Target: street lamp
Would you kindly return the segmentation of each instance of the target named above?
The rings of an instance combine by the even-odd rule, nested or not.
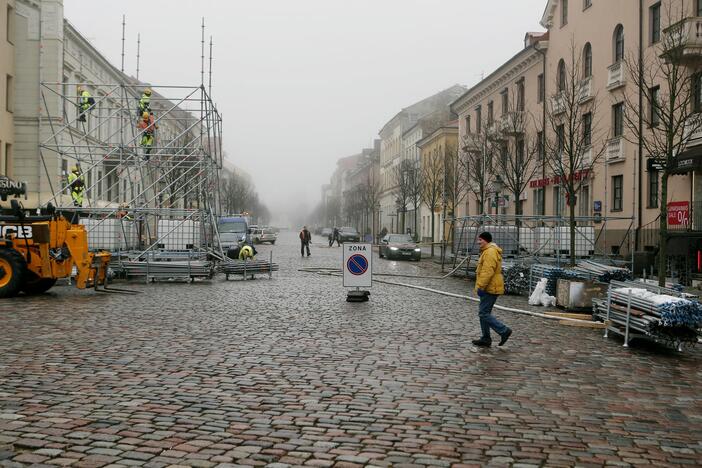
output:
[[[496,207],[496,214],[499,215],[500,213],[500,194],[504,187],[504,183],[501,176],[497,175],[493,183],[493,190],[495,191]]]
[[[395,218],[399,215],[396,213],[391,213],[387,215],[391,218],[391,233],[394,233],[395,229],[394,224],[394,218]]]

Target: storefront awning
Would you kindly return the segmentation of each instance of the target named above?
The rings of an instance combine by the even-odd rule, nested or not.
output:
[[[702,145],[693,147],[681,153],[676,157],[674,165],[671,169],[671,174],[683,174],[698,170],[702,170]]]

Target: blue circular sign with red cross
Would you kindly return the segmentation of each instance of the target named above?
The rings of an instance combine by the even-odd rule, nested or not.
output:
[[[362,275],[366,273],[368,269],[368,261],[365,256],[359,254],[355,254],[350,257],[347,262],[347,268],[350,273],[356,276]]]

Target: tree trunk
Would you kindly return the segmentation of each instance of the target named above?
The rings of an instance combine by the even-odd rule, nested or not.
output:
[[[570,245],[570,265],[575,267],[575,256],[576,258],[575,243],[576,224],[575,219],[575,209],[574,196],[570,194],[568,198],[569,204]]]
[[[665,285],[667,266],[667,191],[668,173],[665,169],[662,174],[660,200],[660,210],[659,229],[658,276],[659,286],[663,287]]]
[[[434,256],[434,252],[435,230],[435,208],[432,208],[431,211],[431,253],[432,259]]]
[[[414,233],[413,231],[415,241],[419,242],[420,241],[418,237],[417,231],[418,221],[418,205],[416,201],[415,200],[414,209]]]

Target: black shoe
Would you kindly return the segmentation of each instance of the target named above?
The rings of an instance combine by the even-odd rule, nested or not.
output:
[[[486,340],[482,338],[481,339],[475,340],[472,341],[472,344],[479,347],[489,347],[491,346],[491,342],[490,340]]]
[[[507,331],[503,334],[501,335],[501,339],[499,344],[497,345],[499,346],[503,346],[508,340],[512,333],[512,331],[511,329],[507,329]]]

